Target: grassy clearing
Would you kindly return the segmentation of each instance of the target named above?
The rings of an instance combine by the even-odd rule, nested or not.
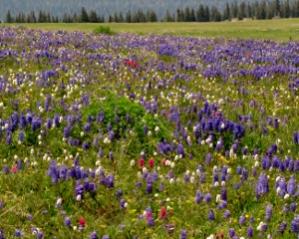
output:
[[[83,23],[73,23],[67,24],[61,23],[57,24],[53,23],[49,24],[48,23],[42,24],[22,24],[20,25],[35,29],[52,30],[82,31],[87,32],[93,32],[99,25],[108,26],[115,32],[120,33],[126,33],[124,32],[143,34],[169,34],[187,36],[214,37],[225,38],[242,38],[265,39],[282,41],[286,41],[291,39],[295,40],[299,40],[299,19],[279,19],[275,20],[264,20],[254,21],[250,20],[231,22],[209,23],[135,23],[131,24],[125,23],[107,23],[103,24]]]

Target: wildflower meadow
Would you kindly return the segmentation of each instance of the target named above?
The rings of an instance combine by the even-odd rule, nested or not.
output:
[[[216,239],[228,238],[235,239],[254,238],[258,239],[299,238],[299,41],[290,41],[282,43],[268,40],[231,40],[218,38],[212,39],[191,37],[125,34],[105,35],[77,32],[31,30],[21,27],[1,27],[0,33],[0,238],[113,239],[199,238]]]

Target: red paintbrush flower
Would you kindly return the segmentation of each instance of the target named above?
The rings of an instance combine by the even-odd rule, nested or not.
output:
[[[129,59],[125,59],[124,62],[125,65],[132,68],[138,68],[139,66],[137,62],[133,60]]]
[[[15,173],[13,174],[17,173],[18,170],[17,165],[13,165],[10,171],[12,172],[10,173]]]
[[[149,161],[149,167],[152,168],[154,167],[155,162],[153,158],[152,157]]]
[[[167,209],[164,207],[163,206],[160,210],[159,215],[159,219],[163,219],[162,220],[166,218],[167,216]]]
[[[141,168],[143,168],[145,164],[145,162],[143,158],[140,158],[138,161],[138,166]]]
[[[86,220],[81,216],[78,221],[79,225],[79,226],[84,227],[85,227],[86,223]]]

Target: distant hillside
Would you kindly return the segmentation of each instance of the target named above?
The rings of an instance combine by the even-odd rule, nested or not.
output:
[[[95,10],[102,15],[107,16],[116,12],[127,12],[128,10],[135,11],[139,9],[150,9],[155,11],[159,17],[164,16],[167,10],[174,13],[177,8],[181,8],[187,6],[196,7],[201,4],[212,6],[216,6],[221,10],[227,2],[232,3],[237,1],[233,0],[166,0],[0,0],[0,19],[4,19],[7,11],[10,10],[14,14],[21,12],[21,11],[27,13],[33,10],[37,11],[41,10],[49,12],[53,15],[60,16],[66,13],[71,13],[78,12],[82,6],[89,10]],[[246,3],[255,2],[258,0],[246,0]],[[236,2],[241,2],[240,0]]]

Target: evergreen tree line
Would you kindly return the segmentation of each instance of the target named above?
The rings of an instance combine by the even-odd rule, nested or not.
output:
[[[214,6],[210,7],[202,5],[202,4],[196,9],[189,7],[182,9],[177,9],[175,13],[171,13],[170,11],[166,11],[164,18],[159,19],[155,11],[151,10],[144,11],[140,10],[133,12],[129,11],[126,13],[116,13],[105,18],[106,17],[100,15],[95,11],[88,11],[83,7],[80,13],[69,14],[65,14],[61,17],[53,16],[48,12],[40,11],[37,13],[33,11],[27,14],[21,12],[14,17],[9,10],[6,15],[6,22],[11,23],[40,23],[63,22],[67,23],[78,22],[121,22],[131,23],[146,22],[155,22],[159,21],[174,22],[198,22],[221,21],[236,19],[241,20],[245,18],[258,19],[271,19],[276,17],[281,18],[299,17],[299,0],[292,1],[288,0],[284,1],[274,0],[271,2],[266,1],[251,3],[242,2],[238,4],[237,2],[231,4],[227,3],[224,9],[220,10]]]

